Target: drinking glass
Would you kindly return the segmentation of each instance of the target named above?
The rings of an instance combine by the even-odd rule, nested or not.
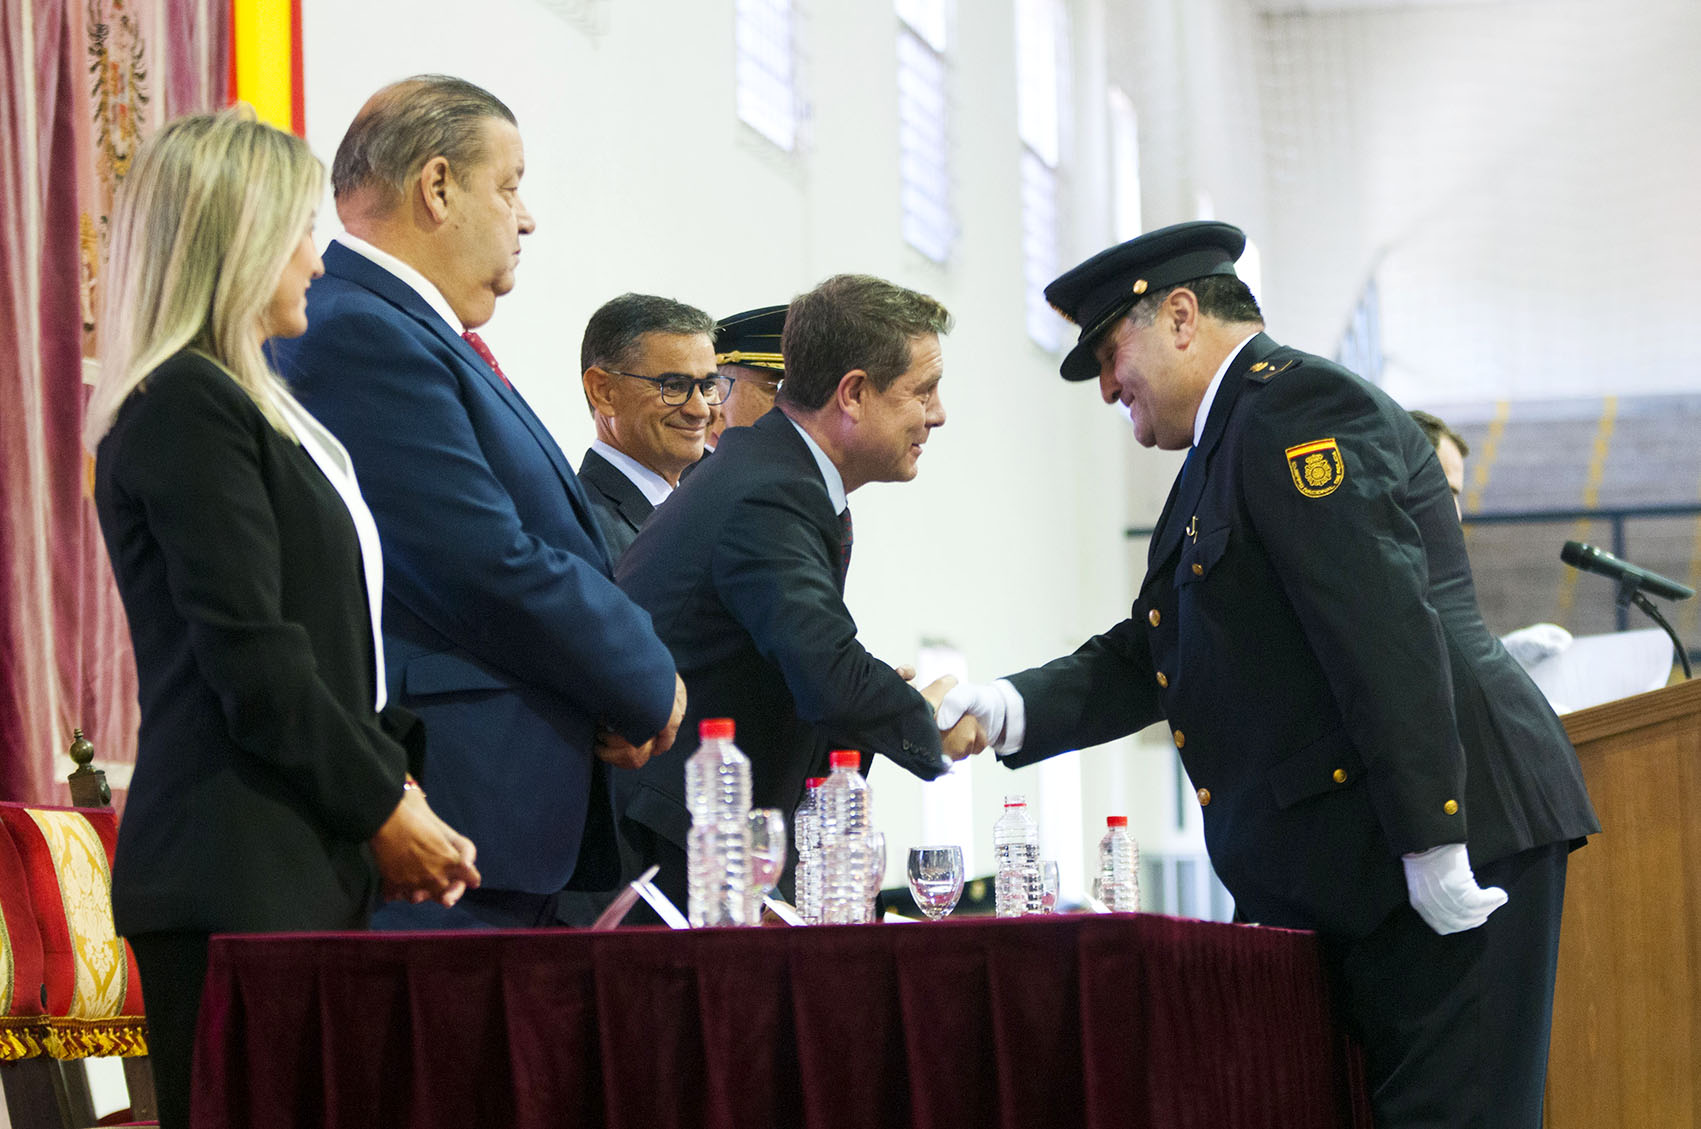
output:
[[[753,883],[764,895],[773,888],[784,869],[788,853],[787,830],[784,815],[778,809],[768,808],[751,809],[748,819],[751,839],[751,875]]]
[[[930,920],[936,920],[952,911],[958,902],[964,887],[964,863],[960,846],[915,846],[909,850],[907,865],[908,883],[917,905]]]
[[[1054,860],[1039,860],[1041,875],[1041,914],[1053,914],[1058,900],[1060,881],[1058,863]]]
[[[750,918],[752,924],[759,920],[762,900],[776,885],[785,867],[788,848],[786,822],[780,810],[769,808],[757,808],[749,812],[748,823],[750,834],[750,871],[752,914]]]
[[[864,911],[863,922],[876,922],[878,897],[884,878],[886,866],[886,842],[884,834],[878,831],[872,831],[869,837],[869,847],[868,870],[866,876]]]

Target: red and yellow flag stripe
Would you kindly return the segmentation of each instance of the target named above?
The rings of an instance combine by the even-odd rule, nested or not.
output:
[[[260,119],[304,137],[305,125],[300,0],[231,0],[230,88],[233,101],[249,102]]]

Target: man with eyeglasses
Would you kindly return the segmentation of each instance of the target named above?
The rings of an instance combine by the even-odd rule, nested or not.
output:
[[[716,322],[700,309],[663,297],[628,292],[604,304],[589,319],[581,344],[582,383],[597,433],[579,468],[580,479],[589,487],[596,520],[614,559],[618,561],[650,515],[677,487],[682,473],[702,457],[714,408],[724,402],[733,381],[717,372],[713,337]]]

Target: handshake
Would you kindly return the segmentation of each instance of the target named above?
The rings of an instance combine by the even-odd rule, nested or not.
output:
[[[1007,683],[961,684],[952,676],[944,676],[921,690],[922,695],[933,706],[945,756],[953,762],[978,753],[989,746],[1006,752],[1012,744],[1008,733],[1009,699],[1016,696]],[[914,678],[911,668],[898,668],[908,678]]]

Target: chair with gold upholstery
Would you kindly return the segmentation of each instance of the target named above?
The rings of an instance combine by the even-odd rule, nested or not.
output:
[[[134,1116],[152,1117],[152,1090],[145,1064],[146,1030],[139,976],[127,943],[115,935],[111,902],[111,858],[116,836],[116,814],[109,808],[61,808],[0,802],[0,918],[5,928],[5,945],[0,954],[0,984],[10,984],[9,1006],[0,1020],[0,1075],[13,1125],[87,1126],[95,1123],[89,1089],[80,1059],[96,1056],[124,1055]]]

